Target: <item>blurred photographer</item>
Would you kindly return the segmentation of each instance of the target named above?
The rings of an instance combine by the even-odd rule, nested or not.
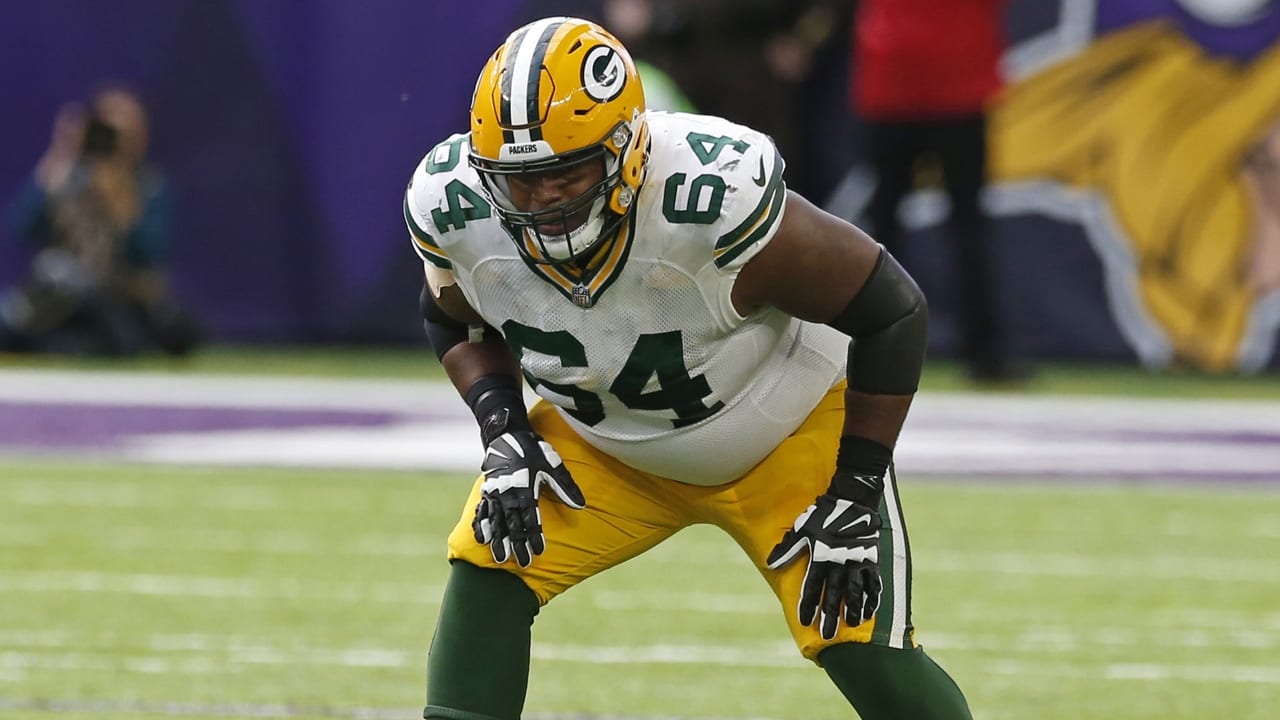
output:
[[[9,227],[33,254],[29,275],[21,285],[0,295],[0,350],[95,355],[130,355],[158,350],[173,355],[187,354],[199,340],[196,327],[171,298],[164,266],[170,238],[172,197],[162,173],[146,162],[149,128],[146,109],[137,94],[115,85],[97,92],[87,107],[69,103],[56,115],[50,144],[8,210]]]

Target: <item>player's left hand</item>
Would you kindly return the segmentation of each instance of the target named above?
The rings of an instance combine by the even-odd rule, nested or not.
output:
[[[482,465],[485,479],[481,486],[481,496],[472,525],[475,541],[489,545],[495,562],[504,563],[513,556],[521,567],[529,567],[534,556],[544,553],[545,541],[538,504],[541,486],[547,485],[561,502],[574,509],[585,508],[585,499],[557,452],[535,432],[524,430],[505,432],[489,442]]]
[[[841,615],[849,627],[858,626],[872,617],[878,607],[882,587],[878,569],[878,546],[881,518],[876,510],[828,491],[816,499],[796,520],[767,558],[768,568],[776,570],[789,564],[807,548],[809,553],[808,567],[804,577],[798,605],[799,621],[806,626],[812,625],[821,606],[820,634],[829,641],[835,637]]]

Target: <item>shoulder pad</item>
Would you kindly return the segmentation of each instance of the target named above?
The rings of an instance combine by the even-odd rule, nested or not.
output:
[[[406,190],[403,207],[405,220],[415,250],[423,260],[443,269],[450,269],[451,265],[442,238],[451,228],[465,225],[466,209],[460,207],[460,199],[450,200],[450,187],[462,188],[459,192],[475,194],[470,179],[474,174],[467,163],[468,134],[455,134],[430,150],[416,168]],[[454,213],[463,214],[463,219],[454,218]],[[488,211],[488,204],[482,201],[484,210]]]
[[[662,136],[666,138],[665,159],[661,175],[653,179],[662,184],[662,213],[669,223],[704,225],[713,237],[713,259],[717,268],[724,270],[740,267],[772,238],[782,218],[786,194],[783,174],[785,163],[768,135],[715,117],[664,113]]]

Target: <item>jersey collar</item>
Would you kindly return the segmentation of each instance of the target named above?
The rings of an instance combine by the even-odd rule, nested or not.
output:
[[[524,252],[520,253],[526,265],[576,305],[583,308],[591,308],[609,287],[615,282],[627,260],[632,246],[636,220],[638,213],[632,212],[621,226],[617,235],[585,271],[576,272],[568,266],[534,262],[540,255],[536,245],[528,239],[525,233],[521,232],[518,242],[523,243]]]

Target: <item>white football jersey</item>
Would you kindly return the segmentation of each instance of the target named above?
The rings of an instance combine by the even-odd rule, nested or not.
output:
[[[462,293],[482,318],[505,336],[535,393],[555,405],[568,423],[592,445],[633,467],[680,482],[710,486],[733,481],[759,462],[800,425],[819,401],[843,376],[849,338],[828,326],[804,322],[769,307],[740,317],[729,296],[740,268],[771,240],[785,211],[784,163],[768,136],[719,118],[680,113],[649,112],[651,151],[646,177],[628,222],[593,275],[579,280],[523,258],[485,196],[478,174],[468,165],[468,135],[455,135],[433,149],[418,166],[405,195],[404,211],[415,249],[424,261],[453,274]]]

